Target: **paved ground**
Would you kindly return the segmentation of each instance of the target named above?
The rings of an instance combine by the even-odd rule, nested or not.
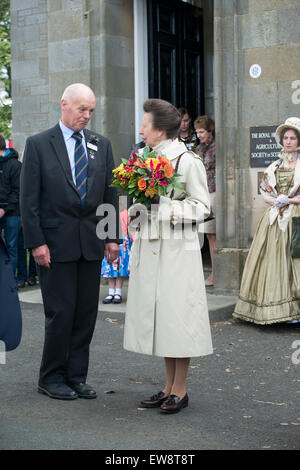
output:
[[[157,450],[234,449],[300,449],[300,413],[299,409],[300,387],[300,365],[292,363],[292,357],[300,359],[300,346],[298,342],[299,353],[292,347],[293,341],[300,341],[300,325],[280,325],[261,327],[232,320],[227,307],[223,316],[220,310],[211,312],[214,354],[206,357],[193,359],[188,380],[190,406],[178,414],[169,416],[161,415],[156,409],[148,410],[139,407],[139,400],[161,389],[164,375],[162,360],[124,351],[122,345],[124,314],[120,311],[100,312],[91,349],[90,370],[88,380],[98,391],[98,399],[89,401],[81,399],[69,402],[54,400],[37,393],[37,381],[43,338],[44,321],[42,307],[39,303],[22,302],[23,320],[23,336],[21,344],[16,350],[7,354],[5,366],[0,364],[0,394],[1,398],[0,419],[0,449],[51,449]]]

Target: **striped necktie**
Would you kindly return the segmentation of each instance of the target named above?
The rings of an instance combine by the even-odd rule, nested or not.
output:
[[[82,141],[82,136],[79,132],[75,132],[72,136],[76,141],[75,146],[74,156],[75,168],[75,172],[76,186],[81,199],[82,206],[84,206],[86,197],[87,189],[87,181],[88,161],[87,157]]]

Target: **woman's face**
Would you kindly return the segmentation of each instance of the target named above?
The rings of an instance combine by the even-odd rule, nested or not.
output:
[[[145,113],[143,118],[141,130],[140,129],[139,133],[143,139],[144,143],[145,141],[146,146],[153,148],[157,145],[164,140],[168,139],[167,138],[165,131],[159,130],[154,128],[153,125],[153,120],[152,113]]]
[[[204,144],[208,142],[211,138],[212,137],[212,133],[203,128],[197,128],[196,131],[197,136],[200,142],[200,143],[204,143]]]
[[[282,139],[282,144],[285,150],[289,152],[294,152],[296,151],[299,144],[297,136],[294,130],[287,130],[284,134],[283,138]]]

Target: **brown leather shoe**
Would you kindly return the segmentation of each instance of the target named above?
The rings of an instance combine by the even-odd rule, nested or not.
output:
[[[186,394],[181,400],[178,396],[171,394],[166,401],[164,401],[160,407],[161,412],[170,414],[179,412],[182,408],[184,408],[188,406],[188,395]]]
[[[140,404],[144,407],[149,408],[160,407],[162,403],[166,400],[167,400],[168,396],[165,396],[163,391],[161,391],[146,399],[141,401]]]

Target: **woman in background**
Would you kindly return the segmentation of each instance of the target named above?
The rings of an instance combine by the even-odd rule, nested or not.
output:
[[[187,150],[194,151],[196,150],[197,144],[197,137],[192,125],[192,122],[191,117],[187,109],[183,107],[179,107],[178,110],[180,114],[181,118],[181,122],[179,130],[178,138],[179,142],[183,142],[186,146]]]
[[[209,192],[212,211],[215,216],[216,212],[216,154],[215,131],[215,122],[209,117],[205,115],[197,118],[194,123],[195,130],[200,143],[196,148],[196,152],[202,160],[206,171],[208,188]],[[211,273],[205,281],[205,286],[212,286],[214,283],[214,254],[216,247],[216,218],[208,221],[203,224],[203,229],[201,226],[201,231],[203,230],[207,237],[209,243],[209,247],[212,269]]]
[[[261,192],[268,207],[259,223],[248,254],[244,269],[238,301],[234,311],[233,316],[242,320],[262,324],[269,324],[300,319],[300,258],[292,257],[290,249],[293,217],[300,217],[300,118],[288,118],[286,122],[278,127],[275,134],[276,141],[282,148],[278,159],[265,170],[261,187]]]

